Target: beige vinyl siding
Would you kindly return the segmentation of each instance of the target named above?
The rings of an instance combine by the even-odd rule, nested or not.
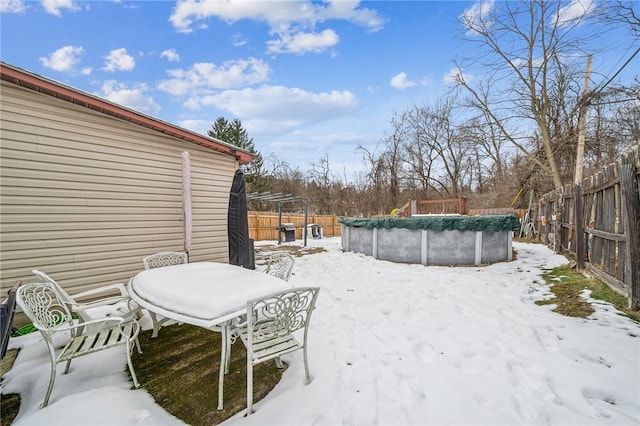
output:
[[[2,81],[0,109],[0,285],[2,293],[18,282],[31,280],[33,268],[44,270],[71,293],[114,282],[127,283],[130,277],[142,269],[142,258],[151,253],[168,250],[184,251],[184,228],[182,202],[182,151],[188,151],[191,155],[193,227],[191,259],[228,262],[227,216],[229,190],[237,164],[235,158],[68,102]]]

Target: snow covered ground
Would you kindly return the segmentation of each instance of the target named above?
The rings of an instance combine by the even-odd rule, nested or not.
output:
[[[324,246],[328,252],[298,257],[290,283],[297,285],[317,285],[322,288],[310,327],[310,365],[313,381],[305,387],[301,353],[287,355],[290,365],[276,389],[256,405],[256,414],[244,418],[241,413],[226,421],[225,425],[543,425],[640,425],[640,325],[617,314],[612,306],[592,300],[596,312],[588,318],[568,318],[550,311],[554,305],[538,306],[533,302],[551,295],[541,276],[542,270],[568,262],[541,245],[514,243],[518,260],[481,267],[428,267],[379,261],[361,254],[341,252],[339,237],[308,241],[310,246]],[[122,348],[75,360],[70,374],[62,376],[60,367],[50,407],[38,409],[46,391],[49,369],[46,347],[37,333],[10,340],[11,347],[23,347],[11,371],[4,376],[3,393],[20,392],[23,404],[14,425],[162,425],[183,424],[156,404],[144,390],[130,390],[124,371]]]

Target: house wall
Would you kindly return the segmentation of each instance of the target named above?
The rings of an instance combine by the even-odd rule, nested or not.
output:
[[[15,284],[33,279],[32,269],[41,269],[71,293],[115,282],[125,283],[142,268],[142,257],[156,252],[170,250],[183,251],[182,176],[182,151],[189,151],[191,156],[193,226],[191,260],[228,262],[227,213],[230,187],[237,164],[235,158],[65,101],[2,81],[1,85],[0,120],[0,290],[2,294]]]

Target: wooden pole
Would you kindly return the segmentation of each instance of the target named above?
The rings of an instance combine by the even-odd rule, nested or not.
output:
[[[305,200],[304,205],[304,224],[303,235],[304,247],[308,246],[307,245],[307,240],[308,234],[307,236],[308,224],[308,204]]]
[[[282,241],[281,235],[282,217],[282,203],[278,202],[278,221],[277,225],[278,245],[280,245]]]
[[[554,207],[553,217],[554,221],[553,227],[554,231],[553,244],[553,249],[555,253],[560,253],[562,249],[562,239],[561,241],[562,234],[562,223],[564,216],[563,212],[564,208],[563,204],[564,185],[556,190],[556,197]]]
[[[581,182],[583,173],[584,155],[585,136],[586,130],[586,115],[588,107],[588,91],[590,71],[591,69],[592,55],[588,55],[587,60],[584,84],[583,95],[580,100],[580,108],[578,126],[578,139],[576,161],[576,165],[574,177],[574,184],[579,185]]]
[[[261,240],[260,229],[260,217],[259,213],[255,213],[254,215],[255,221],[255,229],[256,241],[260,241]]]

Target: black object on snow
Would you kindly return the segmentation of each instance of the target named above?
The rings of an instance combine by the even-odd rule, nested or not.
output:
[[[235,173],[231,188],[229,201],[228,218],[229,260],[229,264],[238,265],[250,269],[255,269],[255,265],[253,249],[253,241],[249,239],[246,193],[246,186],[243,173],[239,168]]]

